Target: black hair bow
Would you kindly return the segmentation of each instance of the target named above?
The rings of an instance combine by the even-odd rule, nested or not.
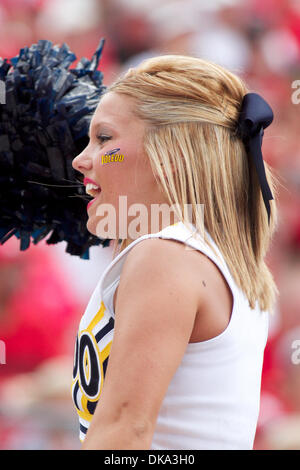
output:
[[[249,93],[244,96],[238,122],[238,132],[244,143],[247,153],[252,158],[256,168],[261,188],[263,198],[268,214],[268,223],[270,220],[270,207],[269,200],[272,200],[273,198],[266,176],[262,153],[262,141],[264,133],[264,129],[272,123],[273,119],[273,111],[266,101],[258,94],[254,93]]]

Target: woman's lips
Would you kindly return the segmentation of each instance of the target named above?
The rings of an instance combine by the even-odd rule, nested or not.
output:
[[[91,183],[97,186],[101,189],[101,187],[96,182],[89,178],[84,178],[83,183],[85,186],[89,183]]]
[[[96,199],[92,199],[87,205],[87,211],[91,205],[92,205],[95,200]]]
[[[92,204],[93,204],[98,197],[98,195],[99,197],[101,193],[101,189],[99,193],[95,198],[94,198],[90,201],[89,202],[87,205],[87,211]]]
[[[88,191],[93,193],[93,192],[97,194],[87,205],[87,211],[89,208],[95,200],[96,199],[98,195],[97,193],[101,194],[101,187],[94,181],[89,178],[84,178],[83,182],[85,186],[89,183],[96,185],[99,189],[97,190],[90,190]]]

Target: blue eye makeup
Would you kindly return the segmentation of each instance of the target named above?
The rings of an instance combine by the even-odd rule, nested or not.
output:
[[[101,135],[101,134],[97,136],[97,139],[102,143],[103,143],[111,139],[111,136],[103,135]]]

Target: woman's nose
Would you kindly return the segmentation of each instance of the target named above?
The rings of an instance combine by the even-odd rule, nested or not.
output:
[[[79,171],[90,170],[92,166],[92,161],[85,150],[84,150],[72,160],[72,166],[75,170]]]

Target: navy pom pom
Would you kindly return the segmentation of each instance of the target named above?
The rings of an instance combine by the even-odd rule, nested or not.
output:
[[[66,252],[84,259],[89,259],[89,248],[94,245],[109,246],[110,239],[102,240],[89,233],[86,227],[87,217],[86,205],[91,198],[86,194],[82,181],[82,175],[72,168],[72,160],[87,146],[89,123],[101,96],[106,87],[102,84],[103,74],[97,70],[105,40],[101,39],[100,43],[91,60],[82,58],[74,69],[68,68],[77,58],[65,43],[60,47],[47,40],[41,40],[29,47],[22,48],[18,56],[11,59],[0,59],[0,78],[5,90],[5,99],[0,102],[0,244],[5,243],[12,235],[20,239],[20,250],[26,250],[31,243],[36,244],[49,235],[46,244],[55,244],[65,240],[67,245]]]

